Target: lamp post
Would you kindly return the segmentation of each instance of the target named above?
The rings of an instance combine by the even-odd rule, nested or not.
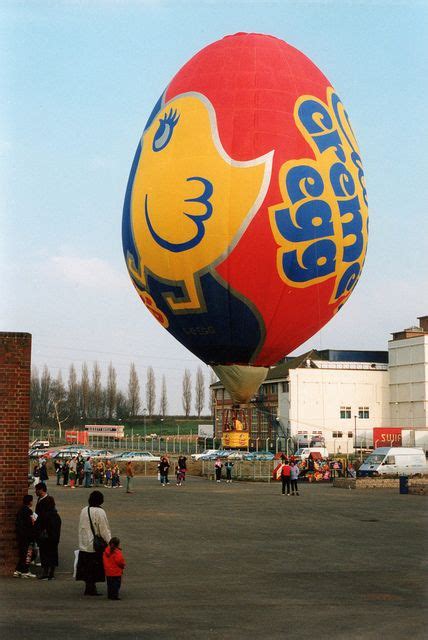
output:
[[[356,457],[357,447],[357,415],[354,415],[354,451]]]
[[[143,410],[143,424],[144,442],[145,440],[144,446],[146,446],[146,439],[147,435],[146,430],[146,418],[147,410],[145,407]]]

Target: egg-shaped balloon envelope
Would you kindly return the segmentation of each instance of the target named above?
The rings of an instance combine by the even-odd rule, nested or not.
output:
[[[267,35],[238,33],[211,44],[195,55],[172,79],[154,107],[137,148],[126,191],[122,235],[126,264],[133,283],[145,306],[172,335],[204,362],[212,365],[238,403],[248,401],[265,377],[267,368],[307,340],[327,322],[347,300],[359,279],[367,249],[368,215],[364,176],[358,146],[345,108],[327,78],[304,54],[277,38]]]

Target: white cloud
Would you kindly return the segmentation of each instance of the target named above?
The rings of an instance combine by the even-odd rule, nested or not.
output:
[[[116,289],[123,288],[125,277],[119,273],[107,262],[99,258],[84,258],[68,255],[62,256],[55,256],[51,258],[50,262],[56,273],[62,278],[75,285],[89,289],[99,289],[101,288]]]

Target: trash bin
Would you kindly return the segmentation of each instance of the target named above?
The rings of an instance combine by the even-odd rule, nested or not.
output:
[[[402,494],[407,494],[409,493],[408,480],[408,476],[400,476],[399,481],[399,493]]]

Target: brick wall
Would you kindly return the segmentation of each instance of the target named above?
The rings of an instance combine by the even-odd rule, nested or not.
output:
[[[0,575],[8,574],[13,570],[17,560],[14,523],[16,513],[22,502],[22,498],[28,491],[28,454],[30,411],[31,346],[31,335],[26,333],[8,333],[0,332]]]

